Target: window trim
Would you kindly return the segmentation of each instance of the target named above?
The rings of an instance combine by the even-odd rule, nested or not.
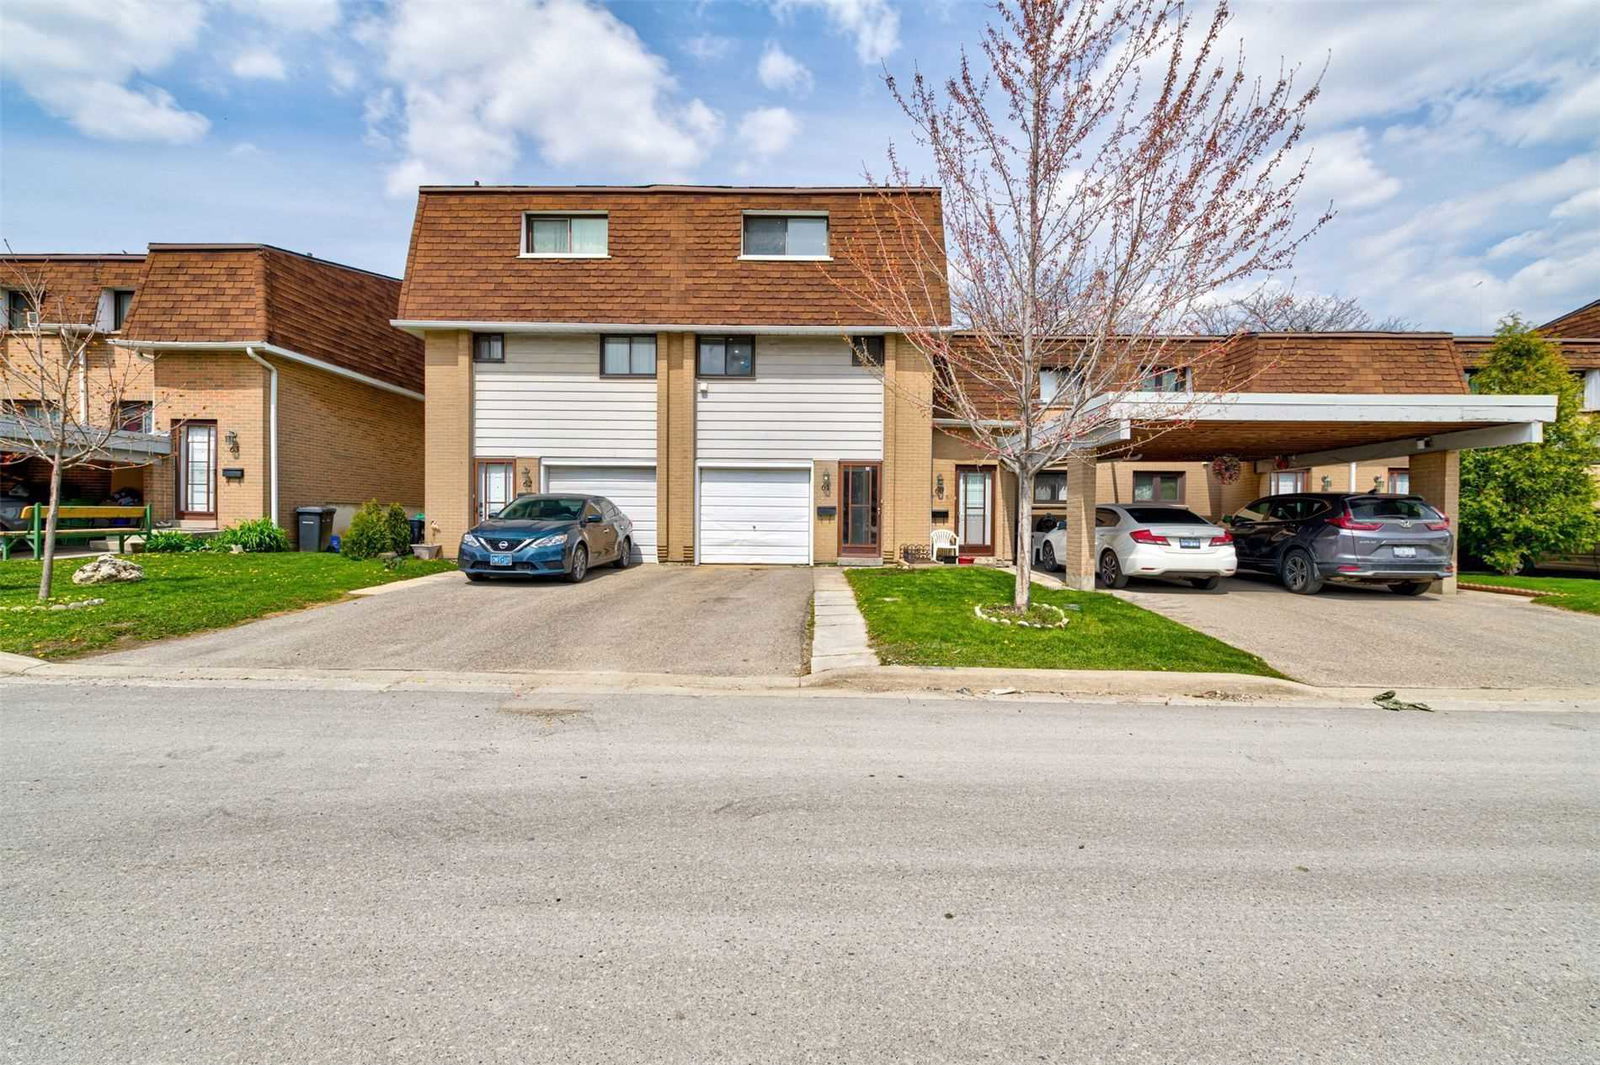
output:
[[[744,209],[740,217],[740,253],[737,257],[737,261],[772,262],[834,262],[831,254],[832,238],[830,212],[822,210]],[[799,255],[793,254],[771,255],[745,253],[746,228],[744,220],[751,217],[812,218],[822,218],[827,222],[826,239],[828,251],[820,255]]]
[[[121,332],[125,324],[127,316],[131,314],[133,299],[136,293],[134,288],[108,288],[109,298],[108,302],[110,314],[108,321],[110,332]],[[117,307],[118,297],[124,294],[129,297],[127,311],[119,322],[117,315]]]
[[[608,333],[599,335],[598,352],[598,369],[600,377],[608,379],[632,379],[637,380],[656,379],[659,360],[659,345],[657,335],[652,333]],[[605,367],[606,343],[612,339],[624,339],[629,341],[629,359],[630,371],[625,373],[608,372]],[[633,348],[633,342],[641,339],[650,339],[653,356],[649,373],[636,373],[631,371]]]
[[[472,332],[471,337],[471,361],[475,364],[502,365],[506,363],[506,352],[505,333],[483,332]],[[499,359],[487,358],[479,358],[478,351],[478,342],[480,338],[490,338],[498,336],[500,343],[500,355]]]
[[[612,258],[609,251],[609,210],[564,210],[556,211],[526,210],[521,213],[521,229],[518,259],[568,259],[595,260]],[[601,253],[557,252],[536,252],[531,250],[531,229],[530,220],[534,218],[553,218],[570,219],[580,217],[599,217],[607,219],[606,251]]]
[[[1132,472],[1130,483],[1130,502],[1143,503],[1174,503],[1186,505],[1187,495],[1187,476],[1185,471],[1171,470],[1137,470]],[[1137,496],[1138,480],[1141,476],[1158,478],[1163,477],[1173,477],[1177,479],[1177,496],[1173,499],[1166,499],[1157,494],[1148,499],[1142,499]]]
[[[739,380],[754,379],[757,375],[757,346],[755,334],[705,334],[696,336],[695,363],[695,376],[697,380],[720,380],[724,379]],[[701,345],[707,341],[721,341],[725,343],[731,340],[749,339],[751,349],[749,374],[706,373],[701,370]]]

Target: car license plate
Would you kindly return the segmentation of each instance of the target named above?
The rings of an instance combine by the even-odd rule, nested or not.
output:
[[[490,565],[496,567],[508,567],[512,565],[512,556],[508,553],[492,553],[490,556]]]
[[[1398,546],[1393,548],[1393,553],[1396,558],[1416,558],[1416,548],[1407,546],[1404,547]]]
[[[1180,548],[1189,549],[1198,549],[1201,545],[1201,540],[1192,538],[1180,538],[1179,543]]]

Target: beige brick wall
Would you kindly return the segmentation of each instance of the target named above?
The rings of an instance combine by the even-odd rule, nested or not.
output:
[[[455,557],[461,536],[471,526],[472,466],[472,373],[470,332],[429,331],[425,338],[425,407],[423,441],[424,507],[428,522],[428,539],[442,545],[446,557]]]
[[[155,360],[157,430],[173,430],[186,421],[215,421],[217,429],[217,527],[266,516],[269,506],[267,371],[241,353],[213,352],[164,352]],[[146,493],[157,521],[177,518],[175,462],[178,456],[177,438],[174,432],[174,455],[147,468]],[[220,471],[225,468],[242,468],[242,480],[227,480]]]
[[[689,562],[694,561],[695,435],[695,335],[680,333],[660,333],[657,339],[657,435],[658,561]]]
[[[885,337],[884,449],[880,514],[880,533],[884,560],[898,559],[901,545],[927,545],[931,531],[934,436],[929,408],[932,396],[932,371],[924,354],[901,336]]]
[[[813,562],[828,565],[837,561],[842,514],[841,498],[842,486],[839,476],[839,461],[830,459],[814,460],[812,477],[813,495]],[[830,517],[819,516],[816,508],[835,507],[835,515]],[[882,524],[880,507],[880,536]],[[880,492],[884,488],[880,481]]]
[[[1452,547],[1459,548],[1459,496],[1460,486],[1459,451],[1448,451],[1413,456],[1410,462],[1412,491],[1420,495],[1449,518],[1456,535]],[[1454,593],[1457,589],[1457,579],[1453,576],[1442,582],[1436,582],[1434,592]],[[1459,560],[1453,555],[1452,564]]]
[[[366,502],[401,503],[411,516],[424,506],[423,463],[424,406],[423,402],[293,363],[273,360],[279,372],[279,524],[294,534],[297,506]]]

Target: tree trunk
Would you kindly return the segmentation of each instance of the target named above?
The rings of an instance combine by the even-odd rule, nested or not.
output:
[[[1026,610],[1031,605],[1032,529],[1034,471],[1019,468],[1017,472],[1018,498],[1016,525],[1016,579],[1014,587],[1013,606],[1018,611]]]
[[[51,593],[55,548],[55,534],[57,529],[62,477],[61,460],[61,448],[58,442],[52,462],[49,503],[43,535],[42,556],[42,565],[38,595],[39,600],[47,600]]]

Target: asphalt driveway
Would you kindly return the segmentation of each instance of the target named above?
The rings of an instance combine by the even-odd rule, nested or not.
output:
[[[651,672],[711,675],[797,675],[805,658],[812,572],[800,567],[687,567],[646,565],[622,571],[601,568],[577,586],[553,580],[470,583],[463,577],[396,589],[392,592],[103,656],[98,661],[174,666],[501,671],[551,670]]]
[[[1207,592],[1159,581],[1135,581],[1118,596],[1263,657],[1274,667],[1296,679],[1315,684],[1463,687],[1587,687],[1600,685],[1600,618],[1534,604],[1524,598],[1476,592],[1404,598],[1384,590],[1329,585],[1318,596],[1295,596],[1270,579],[1246,576],[1223,581],[1217,591]]]

